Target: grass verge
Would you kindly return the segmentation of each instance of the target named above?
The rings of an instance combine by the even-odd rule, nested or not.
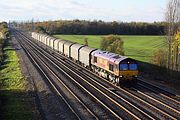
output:
[[[4,50],[5,59],[2,66],[0,68],[0,97],[1,101],[0,112],[0,119],[3,120],[31,120],[33,116],[33,114],[34,108],[32,107],[31,100],[32,100],[30,96],[26,90],[26,84],[25,79],[22,74],[21,71],[18,58],[15,50],[11,47],[10,43],[6,43]]]

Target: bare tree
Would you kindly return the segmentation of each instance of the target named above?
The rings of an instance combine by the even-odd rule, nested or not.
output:
[[[166,36],[166,41],[168,45],[168,56],[167,67],[169,71],[171,69],[174,70],[176,69],[177,62],[179,62],[175,60],[177,60],[175,56],[176,56],[177,52],[177,50],[173,49],[172,44],[173,46],[174,40],[174,35],[178,28],[180,23],[180,0],[169,0],[167,6],[167,10],[165,15],[165,19],[167,23]]]

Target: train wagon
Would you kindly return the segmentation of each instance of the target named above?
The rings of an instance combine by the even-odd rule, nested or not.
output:
[[[71,47],[70,51],[71,55],[70,53],[70,58],[76,62],[80,61],[79,60],[79,50],[86,45],[77,44],[73,44]]]
[[[33,36],[31,37],[37,40],[36,35],[38,35],[34,32],[33,31],[31,35]]]
[[[38,41],[41,42],[42,42],[42,40],[44,36],[43,34],[41,35],[40,36]]]
[[[59,52],[63,54],[64,54],[64,43],[67,41],[63,40],[59,42]]]
[[[42,35],[42,37],[41,42],[45,44],[46,42],[46,37],[48,37],[48,35]]]
[[[59,43],[61,40],[60,39],[56,39],[54,42],[54,44],[53,49],[59,52]]]
[[[70,53],[71,55],[70,50],[72,45],[75,44],[75,43],[67,41],[67,42],[64,43],[64,55],[68,57],[70,57]]]
[[[46,45],[50,47],[52,47],[50,45],[51,41],[52,41],[56,38],[50,37],[48,37],[47,40],[47,44]]]
[[[33,33],[33,36],[32,37],[37,40],[39,40],[39,37],[38,39],[39,35],[38,33]]]
[[[44,40],[44,44],[47,45],[48,44],[48,40],[49,36],[45,36]]]
[[[91,64],[90,59],[91,61],[91,53],[96,50],[97,50],[97,49],[86,46],[84,47],[82,47],[79,51],[79,61],[82,65],[83,66],[87,68],[90,68]]]
[[[42,42],[42,41],[44,37],[43,33],[42,36],[41,34],[38,41],[41,42]]]
[[[57,39],[52,37],[49,42],[49,45],[53,50],[54,46],[54,41]]]

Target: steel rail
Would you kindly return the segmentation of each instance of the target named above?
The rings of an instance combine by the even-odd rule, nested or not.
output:
[[[119,116],[114,112],[107,106],[97,98],[85,88],[81,85],[73,78],[71,76],[70,77],[68,73],[64,72],[64,74],[65,74],[75,82],[77,83],[75,84],[77,84],[83,89],[96,100],[108,110],[115,116],[119,119],[123,119]],[[48,59],[49,59],[49,61],[55,65],[56,67],[62,71],[65,71],[63,70],[58,66],[51,60],[48,58],[49,57],[43,56],[46,57]],[[42,55],[43,55],[40,51],[39,53]],[[37,51],[38,51],[38,50],[37,49]]]

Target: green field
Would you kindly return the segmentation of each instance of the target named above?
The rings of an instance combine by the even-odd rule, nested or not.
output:
[[[138,36],[130,35],[128,36],[124,35],[120,35],[120,36],[124,41],[125,55],[144,62],[149,62],[151,58],[153,51],[154,51],[160,48],[165,48],[164,37],[162,36]],[[53,36],[59,38],[63,39],[68,40],[82,44],[84,44],[84,38],[88,38],[88,42],[90,47],[99,48],[100,48],[100,42],[103,36],[101,35],[55,35]]]

